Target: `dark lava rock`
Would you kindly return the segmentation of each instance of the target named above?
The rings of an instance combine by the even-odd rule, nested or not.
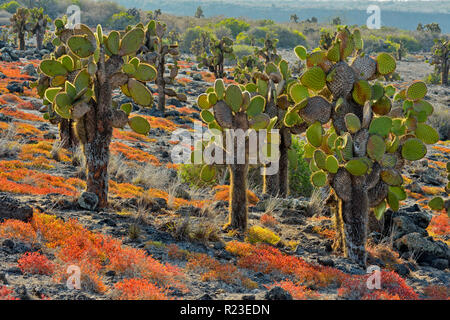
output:
[[[20,201],[8,195],[4,194],[0,194],[0,221],[3,221],[5,219],[14,219],[24,221],[26,222],[32,219],[33,213],[33,209],[29,206],[20,202]]]
[[[78,203],[80,206],[82,208],[89,211],[93,211],[97,208],[99,200],[97,195],[93,193],[89,192],[83,192],[79,198]]]
[[[274,287],[268,291],[265,295],[265,299],[268,300],[293,300],[292,296],[289,292],[282,288],[277,286],[278,287]]]

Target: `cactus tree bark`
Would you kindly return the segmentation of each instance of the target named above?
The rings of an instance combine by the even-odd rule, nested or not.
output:
[[[226,228],[244,230],[247,228],[248,206],[247,191],[247,184],[248,164],[235,164],[229,166],[230,174],[230,204],[229,209],[230,211],[228,224],[224,227]]]

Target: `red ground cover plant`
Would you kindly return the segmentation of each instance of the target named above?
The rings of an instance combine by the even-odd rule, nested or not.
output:
[[[50,275],[54,273],[54,263],[49,260],[46,256],[41,254],[37,252],[26,252],[18,261],[18,265],[23,274],[31,274]]]
[[[10,294],[13,294],[13,291],[7,287],[2,285],[0,285],[0,300],[21,300],[19,299],[14,297]]]
[[[219,201],[229,201],[229,197],[230,189],[229,185],[220,185],[214,187],[215,193],[215,195],[214,200]],[[255,205],[259,202],[259,198],[252,191],[248,190],[247,189],[247,194],[249,205]]]
[[[0,113],[18,119],[32,121],[36,121],[43,122],[45,121],[42,117],[29,113],[17,110],[16,108],[9,107],[5,107],[1,109],[0,108]]]
[[[301,285],[293,283],[293,282],[288,280],[284,280],[284,281],[277,282],[270,286],[266,286],[269,290],[273,288],[274,287],[280,287],[289,292],[293,298],[293,299],[298,300],[304,300],[319,299],[321,296],[317,293]]]
[[[424,294],[428,297],[425,299],[432,300],[450,300],[450,285],[445,286],[439,285],[428,285],[424,290]]]
[[[113,142],[111,145],[111,150],[112,154],[122,154],[126,158],[130,160],[134,160],[140,162],[146,162],[150,163],[155,166],[159,166],[160,163],[157,157],[139,149],[132,147],[120,142]]]
[[[260,218],[260,222],[265,226],[272,227],[276,226],[278,223],[278,222],[275,217],[272,216],[268,214],[264,213]]]
[[[162,289],[158,287],[154,284],[145,279],[137,279],[133,278],[131,279],[126,279],[114,285],[115,292],[113,295],[116,299],[121,300],[169,300],[168,293],[168,289]]]
[[[367,284],[367,280],[371,275],[369,274],[361,276],[353,276],[348,278],[342,283],[341,287],[338,291],[338,295],[345,298],[353,300],[418,300],[418,295],[412,288],[408,286],[403,278],[393,271],[388,271],[382,270],[380,272],[381,280],[380,278],[381,289],[368,289]]]

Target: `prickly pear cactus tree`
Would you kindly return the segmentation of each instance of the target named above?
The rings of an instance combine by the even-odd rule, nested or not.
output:
[[[34,8],[30,10],[30,18],[32,25],[31,33],[33,33],[36,37],[37,48],[40,50],[42,49],[44,39],[46,31],[48,28],[48,24],[52,22],[48,15],[44,14],[44,12],[43,8]]]
[[[167,88],[167,84],[173,84],[178,73],[179,69],[177,62],[178,54],[179,56],[178,44],[176,43],[167,44],[169,41],[166,36],[167,28],[165,24],[151,20],[145,29],[145,46],[142,47],[143,54],[142,59],[154,66],[157,70],[157,75],[156,82],[158,90],[158,109],[165,112],[166,96],[173,97],[181,101],[187,101],[187,98],[185,94],[175,92],[173,89]],[[169,66],[169,75],[165,76],[168,56],[171,56],[174,62],[173,64]],[[133,70],[130,65],[131,72],[133,72]]]
[[[32,25],[29,20],[30,16],[30,11],[26,8],[19,7],[15,14],[10,18],[12,31],[17,34],[19,45],[19,50],[25,50],[25,36],[26,32],[30,32],[32,29]]]
[[[226,136],[229,135],[234,142],[234,133],[241,129],[245,134],[249,130],[271,129],[276,119],[272,119],[264,112],[266,104],[265,98],[259,95],[252,97],[251,93],[243,86],[233,85],[225,86],[222,79],[217,79],[213,87],[209,88],[206,93],[199,95],[197,103],[201,110],[201,118],[207,124],[209,129],[219,134],[224,142],[225,151],[227,155],[227,162],[230,173],[230,190],[229,221],[225,228],[244,230],[247,228],[248,205],[247,196],[247,177],[249,166],[249,149],[248,136],[244,147],[235,142],[230,145],[226,145],[227,140]],[[215,178],[216,171],[215,164],[207,163],[203,167],[201,173],[202,180],[210,181]],[[197,152],[202,150],[194,150],[193,155]],[[232,155],[232,159],[228,159],[229,155]]]
[[[378,220],[382,217],[387,206],[396,212],[399,208],[399,201],[406,199],[401,171],[406,161],[415,161],[424,157],[427,151],[426,144],[432,144],[438,141],[438,133],[424,122],[434,109],[424,98],[427,92],[427,86],[422,82],[414,82],[407,88],[396,94],[396,89],[392,86],[386,86],[375,80],[396,70],[396,61],[390,54],[382,53],[375,58],[359,53],[363,48],[359,30],[352,33],[345,27],[338,31],[329,49],[325,51],[320,49],[309,53],[303,47],[298,47],[294,50],[300,58],[305,60],[308,67],[296,85],[291,87],[290,94],[296,105],[288,109],[285,118],[286,125],[307,123],[306,137],[308,142],[306,146],[306,157],[311,158],[312,182],[317,188],[329,184],[338,198],[338,209],[336,213],[337,238],[335,244],[335,249],[343,251],[344,255],[362,265],[366,263],[366,246],[368,215],[371,207]],[[392,109],[392,95],[398,105],[403,100],[403,105]],[[304,100],[294,96],[305,96]]]
[[[140,27],[135,27],[126,32],[111,31],[108,35],[104,34],[102,29],[99,25],[95,33],[85,25],[79,25],[74,29],[65,29],[63,20],[55,20],[57,39],[54,43],[60,46],[56,49],[59,59],[54,56],[41,62],[39,70],[47,79],[48,89],[42,82],[37,90],[44,90],[44,103],[48,104],[51,110],[48,117],[55,113],[61,118],[73,120],[77,136],[82,146],[87,165],[87,191],[97,194],[99,201],[99,208],[107,207],[109,147],[111,140],[113,128],[123,128],[128,124],[135,132],[145,135],[150,131],[150,125],[145,118],[139,116],[129,117],[133,108],[131,103],[119,106],[112,98],[113,90],[120,89],[127,96],[132,98],[135,103],[144,107],[151,107],[153,102],[151,91],[147,88],[146,83],[155,79],[157,74],[156,69],[152,66],[139,60],[135,55],[145,41],[145,31]]]
[[[264,40],[264,46],[255,50],[255,54],[258,56],[263,58],[266,64],[270,62],[274,62],[280,59],[280,57],[277,53],[277,49],[276,47],[278,40],[279,39],[272,39],[268,37]]]
[[[211,39],[210,46],[211,56],[204,52],[201,56],[197,57],[197,60],[200,61],[199,68],[206,67],[210,70],[209,71],[213,73],[217,79],[225,77],[224,64],[225,58],[231,59],[235,59],[235,56],[233,52],[233,41],[227,37],[223,37],[221,40]]]
[[[245,85],[246,90],[252,94],[262,96],[267,101],[265,112],[272,119],[276,119],[274,128],[280,130],[280,140],[271,142],[277,145],[279,152],[279,171],[275,174],[264,174],[263,193],[284,197],[288,195],[288,174],[289,158],[294,156],[294,153],[290,151],[292,134],[300,134],[306,130],[306,123],[300,124],[294,124],[287,126],[284,121],[286,112],[289,108],[295,104],[295,100],[292,100],[288,94],[289,91],[296,82],[290,73],[288,62],[277,56],[273,62],[262,63],[258,60],[259,64],[254,63],[255,67],[248,68],[246,64],[242,70],[238,65],[235,70],[241,76],[237,79]],[[294,95],[295,99],[299,100],[298,96]]]
[[[434,47],[432,49],[432,53],[433,55],[431,61],[431,65],[435,65],[435,69],[441,74],[441,81],[442,85],[448,85],[448,77],[450,66],[450,40],[442,39],[436,39]]]

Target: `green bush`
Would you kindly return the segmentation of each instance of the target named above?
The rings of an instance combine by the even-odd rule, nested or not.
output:
[[[206,32],[209,33],[210,37],[214,36],[211,30],[207,28],[203,28],[199,26],[195,26],[197,27],[189,28],[184,32],[182,36],[182,40],[180,44],[180,50],[185,53],[189,53],[192,45],[192,42],[198,39],[200,39],[202,32]]]
[[[257,27],[252,28],[247,32],[238,34],[236,41],[239,45],[240,44],[252,45],[252,38],[257,41],[253,41],[256,44],[263,45],[266,38],[279,39],[276,47],[285,48],[293,48],[299,45],[307,46],[307,40],[305,36],[299,31],[282,26],[276,25],[267,25],[269,26]]]
[[[237,59],[240,59],[245,56],[251,55],[254,53],[254,49],[252,46],[246,45],[234,45],[233,47],[233,51],[236,56]]]
[[[375,36],[376,35],[370,35],[362,40],[364,40],[364,48],[367,53],[377,53],[382,52],[395,53],[397,49],[395,45],[391,41],[387,40],[384,40],[383,38]]]
[[[199,164],[180,164],[180,165],[177,171],[180,179],[184,183],[189,183],[190,187],[195,188],[212,187],[218,185],[217,177],[210,182],[206,182],[201,179],[200,175],[203,165]]]
[[[304,147],[306,143],[293,136],[291,149],[295,152],[296,156],[297,164],[295,165],[290,164],[289,169],[289,184],[290,192],[292,196],[301,196],[308,197],[312,194],[313,187],[310,180],[311,173],[308,162],[304,158],[305,150],[304,152]]]
[[[139,21],[137,17],[130,14],[126,12],[119,12],[121,13],[113,14],[113,15],[110,19],[109,23],[108,24],[112,29],[125,30],[127,26],[131,25],[135,25],[140,22]]]
[[[237,38],[235,37],[241,32],[249,30],[250,26],[247,22],[233,18],[228,18],[224,20],[223,20],[216,25],[218,27],[223,26],[229,29],[233,38]]]
[[[417,52],[422,50],[423,48],[422,44],[416,39],[410,36],[406,35],[387,35],[387,40],[397,43],[402,43],[405,48],[406,48],[408,52]]]
[[[21,5],[16,1],[11,1],[9,2],[4,4],[0,6],[0,9],[5,10],[10,13],[12,14],[16,13],[17,9],[21,7]]]

